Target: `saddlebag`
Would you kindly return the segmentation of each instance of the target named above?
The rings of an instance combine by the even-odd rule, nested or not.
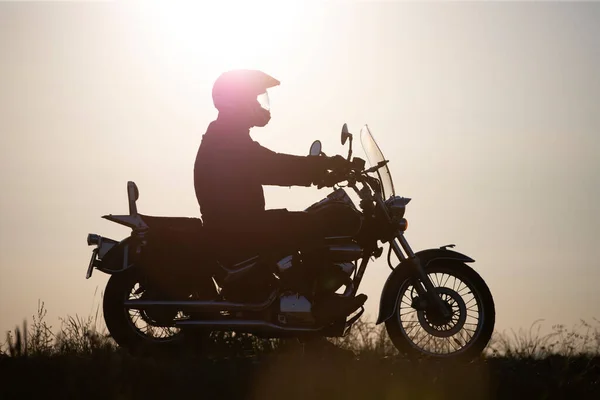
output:
[[[203,298],[214,298],[216,291],[212,277],[219,270],[205,238],[201,220],[194,218],[177,218],[143,217],[150,229],[144,235],[145,244],[142,248],[140,256],[140,264],[145,274],[156,288],[168,295],[176,297],[186,296],[190,294]]]

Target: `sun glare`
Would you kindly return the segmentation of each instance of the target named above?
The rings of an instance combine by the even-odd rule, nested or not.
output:
[[[169,46],[169,51],[187,62],[202,66],[205,72],[215,74],[231,68],[254,68],[272,64],[277,58],[278,50],[283,48],[290,39],[305,7],[300,4],[268,1],[199,1],[182,3],[144,3],[142,11],[144,23],[165,45]]]

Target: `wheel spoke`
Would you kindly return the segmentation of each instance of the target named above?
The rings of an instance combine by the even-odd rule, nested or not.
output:
[[[398,314],[401,316],[401,317],[405,315],[414,314],[418,311],[414,310],[410,310],[410,311],[403,313]]]
[[[465,305],[467,305],[471,303],[472,301],[476,301],[476,298],[474,297],[467,302],[465,302]],[[467,308],[469,308],[468,306]]]
[[[156,322],[152,320],[144,310],[130,310],[128,312],[129,320],[133,328],[140,334],[144,336],[149,340],[154,341],[166,341],[170,340],[179,333],[179,329],[177,328],[166,326],[156,326]],[[131,289],[128,298],[131,299],[143,299],[145,294],[144,288],[141,288],[139,284],[135,284]],[[180,319],[183,315],[180,311],[175,315],[174,319]]]
[[[440,298],[451,314],[447,317],[435,314],[435,310],[418,310],[411,307],[416,296],[414,287],[408,282],[400,294],[400,306],[397,312],[397,318],[403,334],[411,343],[415,347],[426,353],[435,354],[450,354],[460,351],[471,344],[481,328],[480,316],[481,312],[481,300],[478,293],[474,291],[469,282],[462,279],[452,272],[442,271],[433,271],[428,273],[429,278],[438,292]]]
[[[438,274],[435,274],[436,284],[437,282],[437,287],[441,286],[440,285],[440,282]],[[432,280],[433,282],[433,279]]]
[[[441,286],[445,287],[448,282],[450,279],[451,275],[449,274],[448,273],[448,278],[446,280]]]

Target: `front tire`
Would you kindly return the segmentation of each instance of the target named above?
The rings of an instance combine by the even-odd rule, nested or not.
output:
[[[445,260],[431,262],[425,270],[440,296],[452,314],[449,318],[445,319],[418,306],[419,299],[413,286],[410,274],[407,272],[398,289],[394,314],[385,322],[388,335],[397,349],[403,354],[412,358],[419,356],[427,356],[437,358],[459,358],[468,360],[478,357],[483,351],[491,338],[495,323],[495,307],[491,293],[486,283],[475,270],[461,262]]]

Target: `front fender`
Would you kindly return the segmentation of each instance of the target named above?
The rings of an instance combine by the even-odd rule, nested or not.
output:
[[[380,301],[379,314],[376,324],[384,322],[392,316],[397,307],[397,293],[405,279],[410,276],[410,270],[407,266],[408,261],[406,260],[399,263],[389,276],[383,288]],[[433,260],[454,260],[464,262],[474,262],[475,260],[463,254],[451,250],[441,249],[430,249],[419,251],[415,255],[420,261],[423,268],[426,268]]]

